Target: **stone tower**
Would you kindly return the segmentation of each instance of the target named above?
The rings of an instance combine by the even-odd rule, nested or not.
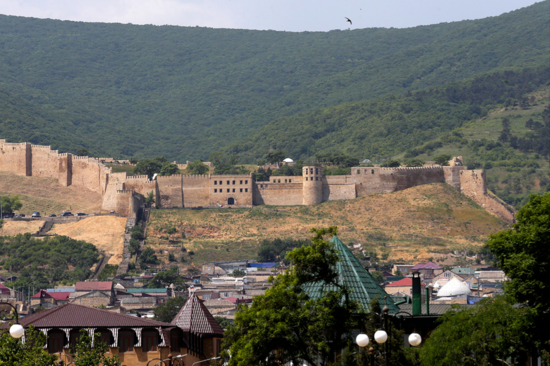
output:
[[[323,168],[316,166],[303,166],[303,197],[302,201],[303,205],[313,205],[321,203],[323,195],[322,188]]]

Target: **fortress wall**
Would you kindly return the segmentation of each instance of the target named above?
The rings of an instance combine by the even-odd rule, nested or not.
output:
[[[463,166],[456,165],[456,163],[457,162],[451,161],[455,165],[442,167],[444,174],[445,182],[450,185],[454,188],[460,191],[461,187],[460,176],[460,172],[467,169],[467,167]]]
[[[358,196],[376,193],[387,193],[405,189],[419,185],[440,182],[445,182],[445,177],[443,169],[437,165],[436,167],[386,168],[370,167],[352,168],[352,177],[355,182]]]
[[[119,215],[127,217],[131,214],[131,200],[133,201],[132,197],[133,195],[133,191],[125,190],[116,190],[116,204],[114,209]]]
[[[127,176],[124,182],[124,186],[126,190],[132,190],[140,194],[145,197],[151,191],[155,192],[156,188],[155,189],[156,183],[155,181],[149,181],[147,175],[140,175],[136,176]]]
[[[251,174],[249,175],[216,175],[210,176],[209,183],[209,206],[223,205],[248,206],[253,206],[253,190],[254,182]],[[229,203],[233,199],[233,204]]]
[[[156,180],[159,192],[159,203],[160,207],[171,208],[180,208],[185,207],[184,200],[184,196],[182,186],[182,175],[173,175],[171,176],[157,176]],[[202,184],[207,186],[207,179],[202,179]]]
[[[58,154],[58,180],[59,184],[66,187],[72,185],[72,155],[65,153],[63,154]]]
[[[32,176],[32,152],[30,143],[6,143],[5,140],[0,140],[0,170],[12,172],[21,176]]]
[[[31,145],[32,157],[32,176],[47,177],[59,179],[60,168],[60,164],[58,151],[54,151],[50,149],[50,146]]]
[[[301,205],[303,202],[303,184],[299,183],[282,183],[260,182],[255,182],[253,189],[253,205],[259,205],[263,204],[268,205]]]
[[[79,156],[72,156],[72,184],[92,190],[103,194],[106,188],[108,169],[100,163],[98,159],[91,158],[86,156],[81,157]]]
[[[487,193],[486,184],[486,176],[484,170],[460,170],[460,176],[461,192],[470,198],[484,208],[495,215],[510,223],[515,222],[515,211],[496,198]]]
[[[324,181],[322,186],[323,192],[323,196],[322,201],[336,200],[353,199],[357,197],[356,191],[356,187],[355,183],[347,184],[333,184],[335,183],[326,184]]]
[[[117,210],[117,198],[118,200],[117,191],[125,190],[124,182],[114,182],[108,184],[105,193],[103,197],[102,206],[102,210]]]

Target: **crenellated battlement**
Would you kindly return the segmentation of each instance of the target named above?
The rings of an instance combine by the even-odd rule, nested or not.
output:
[[[119,194],[132,194],[135,192],[132,190],[117,190],[116,193]]]
[[[139,180],[138,179],[142,180],[145,179],[145,180],[149,180],[149,177],[146,175],[128,175],[127,174],[126,179],[130,180],[133,179]]]
[[[192,179],[196,180],[199,179],[205,179],[205,180],[210,178],[210,175],[177,175],[183,178],[181,179]],[[169,176],[167,177],[157,177],[157,179],[160,178],[169,178]]]

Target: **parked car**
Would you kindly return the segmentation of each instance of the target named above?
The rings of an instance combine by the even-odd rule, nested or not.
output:
[[[41,217],[40,212],[36,211],[32,213],[31,217],[35,218],[34,217],[38,218]]]
[[[21,214],[23,213],[19,214],[19,218],[20,217],[24,218],[25,216],[25,214]]]
[[[50,214],[49,217],[57,217],[57,215],[55,214]]]
[[[116,211],[112,210],[111,209],[110,214],[115,214],[115,212]]]
[[[69,216],[73,216],[71,212],[67,212],[63,211],[60,216],[64,217]]]
[[[77,213],[73,216],[85,216],[88,214],[84,213]]]
[[[15,214],[13,213],[3,213],[2,216],[2,218],[14,218]]]

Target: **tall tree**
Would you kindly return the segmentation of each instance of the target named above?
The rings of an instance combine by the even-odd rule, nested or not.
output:
[[[311,244],[294,250],[287,255],[292,264],[291,270],[273,280],[273,286],[262,296],[256,297],[251,307],[242,307],[236,315],[235,326],[227,329],[224,347],[229,349],[231,356],[228,365],[279,365],[288,363],[299,364],[306,363],[320,365],[327,365],[335,353],[343,349],[352,338],[351,330],[358,327],[357,319],[351,314],[359,310],[359,304],[349,299],[349,289],[346,284],[340,283],[335,269],[338,256],[332,244],[324,240],[323,236],[336,234],[336,228],[332,227],[328,229],[312,230],[314,236]],[[317,299],[310,298],[303,290],[307,285],[319,281],[327,283],[331,289]]]
[[[509,142],[511,138],[511,131],[510,126],[511,126],[509,118],[505,117],[506,118],[502,118],[502,131],[498,139],[501,142]]]
[[[207,165],[203,164],[202,160],[196,160],[196,161],[189,163],[184,171],[188,174],[201,175],[206,174],[209,172],[209,168]]]
[[[155,320],[168,323],[172,321],[177,314],[186,303],[186,298],[182,297],[175,297],[167,300],[166,304],[159,305],[152,310],[155,316]]]
[[[486,243],[486,247],[496,256],[496,263],[506,274],[510,279],[506,284],[505,289],[506,293],[525,306],[531,311],[533,319],[531,331],[533,335],[535,347],[540,351],[550,353],[550,339],[548,335],[548,325],[550,325],[550,296],[548,296],[548,287],[550,272],[550,251],[548,247],[550,240],[550,192],[540,195],[532,195],[527,204],[520,209],[516,216],[517,223],[513,224],[512,228],[490,236],[490,240]]]
[[[100,365],[107,366],[114,366],[120,364],[120,361],[117,355],[109,356],[105,355],[109,352],[109,346],[102,341],[100,332],[94,332],[93,339],[86,329],[82,329],[76,343],[76,346],[71,349],[71,354],[75,366],[96,366]]]
[[[0,197],[0,199],[2,203],[2,211],[5,213],[12,213],[22,208],[22,204],[20,200],[19,195],[16,195],[11,197],[7,196],[4,196]]]

